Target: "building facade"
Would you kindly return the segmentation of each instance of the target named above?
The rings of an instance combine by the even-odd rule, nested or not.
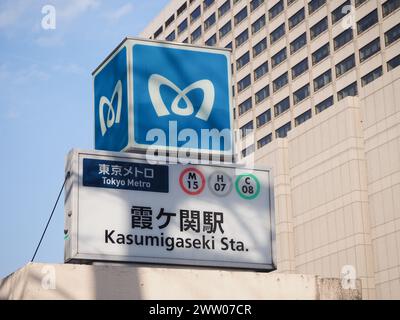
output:
[[[237,136],[237,147],[240,159],[252,158],[257,164],[273,166],[275,174],[275,193],[278,271],[320,274],[325,277],[339,277],[341,273],[352,272],[347,266],[353,266],[357,277],[362,279],[363,298],[400,298],[400,102],[400,19],[400,0],[184,0],[173,0],[149,25],[140,36],[148,38],[219,47],[232,49],[232,67],[235,125],[242,133]],[[247,130],[252,130],[252,134],[246,137]]]

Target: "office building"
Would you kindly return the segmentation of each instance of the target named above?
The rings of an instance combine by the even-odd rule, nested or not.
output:
[[[341,273],[354,272],[362,281],[363,298],[400,298],[400,67],[400,0],[195,0],[172,0],[141,34],[141,37],[232,49],[232,69],[235,127],[243,131],[248,128],[254,131],[250,138],[237,135],[237,150],[241,159],[253,158],[258,165],[272,166],[275,173],[275,194],[278,272],[319,274],[325,277],[339,277]]]

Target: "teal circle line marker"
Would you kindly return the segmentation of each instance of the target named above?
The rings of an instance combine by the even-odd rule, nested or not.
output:
[[[244,198],[242,199],[250,200],[254,199],[259,195],[260,191],[260,183],[256,176],[252,174],[241,174],[236,178],[235,185],[236,190],[240,197]],[[256,183],[256,191],[255,193],[250,195],[246,195],[240,190],[239,183],[242,178],[244,178],[245,177],[249,177],[253,179]]]

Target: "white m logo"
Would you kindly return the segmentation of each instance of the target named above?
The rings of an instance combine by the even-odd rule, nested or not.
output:
[[[213,84],[208,80],[201,80],[194,83],[182,90],[169,80],[161,75],[153,74],[149,79],[148,84],[148,88],[151,100],[156,112],[159,117],[169,115],[170,113],[163,100],[160,93],[160,86],[165,85],[174,90],[177,94],[176,98],[173,101],[171,107],[172,112],[181,116],[190,116],[194,111],[193,104],[187,96],[188,93],[195,89],[199,89],[203,90],[204,95],[202,103],[198,111],[195,116],[196,117],[202,120],[207,121],[210,115],[214,103],[215,93]],[[182,98],[185,102],[185,107],[180,107],[179,104]]]
[[[102,136],[104,136],[108,128],[110,128],[116,123],[120,122],[121,113],[122,95],[122,84],[119,80],[116,85],[110,101],[106,96],[102,96],[99,103],[99,114],[100,124]],[[107,118],[105,122],[104,115],[104,108],[105,104],[108,107]],[[115,112],[113,105],[114,99],[117,94],[117,107]]]

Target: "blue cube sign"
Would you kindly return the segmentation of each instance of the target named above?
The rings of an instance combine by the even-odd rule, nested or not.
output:
[[[219,154],[232,154],[232,112],[230,66],[230,53],[225,50],[143,40],[128,39],[94,72],[95,132],[95,149],[115,151],[126,151],[151,148],[170,151],[183,150]]]

